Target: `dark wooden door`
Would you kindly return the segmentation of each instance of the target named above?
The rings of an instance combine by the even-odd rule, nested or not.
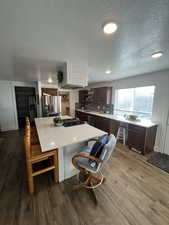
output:
[[[16,104],[17,108],[17,112],[18,122],[19,128],[23,128],[25,125],[25,117],[28,116],[32,122],[33,120],[37,115],[36,103],[36,99],[35,88],[31,87],[15,87]]]

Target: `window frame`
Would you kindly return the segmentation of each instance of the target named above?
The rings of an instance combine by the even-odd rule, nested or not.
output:
[[[140,86],[128,88],[116,88],[115,91],[115,97],[114,112],[115,115],[118,115],[117,111],[118,112],[124,112],[124,114],[127,113],[139,114],[150,115],[150,118],[152,118],[154,107],[154,100],[156,89],[156,85],[154,84],[152,85]],[[127,110],[119,109],[117,108],[118,100],[118,90],[131,89],[133,89],[134,94],[133,95],[133,99],[135,98],[135,89],[139,88],[143,88],[144,87],[154,87],[154,93],[152,105],[152,112],[145,112],[133,110]],[[134,109],[134,100],[131,101],[133,102],[132,104]]]

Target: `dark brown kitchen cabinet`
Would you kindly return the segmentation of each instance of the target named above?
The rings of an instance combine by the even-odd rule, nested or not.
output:
[[[142,153],[144,148],[145,136],[146,128],[133,125],[129,124],[128,127],[127,136],[128,136],[127,140],[127,144],[130,149],[133,149],[141,153]]]
[[[95,127],[96,125],[96,116],[88,114],[88,124]]]
[[[82,121],[88,121],[88,114],[81,112],[76,110],[75,113],[75,117],[80,119]]]
[[[111,120],[109,119],[98,116],[95,116],[95,127],[108,133],[110,132]]]
[[[93,97],[95,105],[96,104],[111,104],[112,94],[112,88],[110,87],[102,87],[98,88],[94,88],[94,97]]]
[[[151,127],[143,127],[131,124],[128,124],[127,136],[128,136],[127,140],[127,144],[129,148],[137,151],[143,154],[146,154],[152,151],[153,151],[154,146],[155,142],[157,127],[156,125]]]
[[[146,154],[152,151],[153,151],[155,143],[157,127],[157,125],[155,125],[151,127],[144,127],[130,123],[123,122],[126,128],[126,138],[127,136],[126,144],[130,149],[135,150],[141,153],[142,154]],[[91,114],[79,111],[76,110],[76,118],[77,116],[80,120],[87,121],[91,125],[95,127],[108,133],[111,133],[117,136],[118,129],[121,124],[121,122],[117,120],[113,119],[109,119],[98,115],[91,115]]]
[[[94,103],[100,105],[98,104],[102,105],[111,104],[112,98],[112,87],[98,87],[100,88],[96,88],[89,90],[80,90],[79,93],[79,103],[82,104]]]
[[[81,104],[85,104],[86,102],[86,101],[88,94],[88,90],[80,90],[79,93],[79,103]]]
[[[59,89],[49,88],[43,88],[41,89],[42,93],[42,96],[44,94],[48,94],[53,96],[57,96],[58,90]]]
[[[120,122],[116,120],[111,120],[110,131],[110,133],[114,134],[116,138],[117,134],[119,128]]]

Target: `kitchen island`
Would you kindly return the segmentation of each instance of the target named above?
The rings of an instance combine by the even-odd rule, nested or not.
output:
[[[101,136],[105,134],[106,132],[100,130],[87,124],[78,125],[69,127],[63,127],[65,126],[58,127],[54,126],[53,119],[55,117],[46,117],[42,118],[36,118],[35,121],[36,126],[42,152],[44,152],[56,149],[56,150],[58,154],[59,182],[71,177],[76,174],[77,174],[78,171],[72,166],[72,162],[71,160],[73,156],[74,155],[80,152],[83,146],[86,145],[87,141],[93,138],[96,138]],[[62,119],[68,119],[72,117],[67,116],[63,116]]]

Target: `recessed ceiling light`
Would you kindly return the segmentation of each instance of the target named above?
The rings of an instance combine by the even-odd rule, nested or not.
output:
[[[52,78],[48,78],[48,83],[52,83],[52,81],[53,83]]]
[[[105,34],[110,34],[114,33],[117,29],[118,28],[117,24],[116,24],[112,22],[109,22],[105,24],[104,23],[103,30]]]
[[[152,58],[158,58],[162,56],[163,54],[163,52],[161,51],[157,52],[156,52],[152,54]]]
[[[109,74],[113,71],[109,70],[106,70],[105,73],[107,74]]]

